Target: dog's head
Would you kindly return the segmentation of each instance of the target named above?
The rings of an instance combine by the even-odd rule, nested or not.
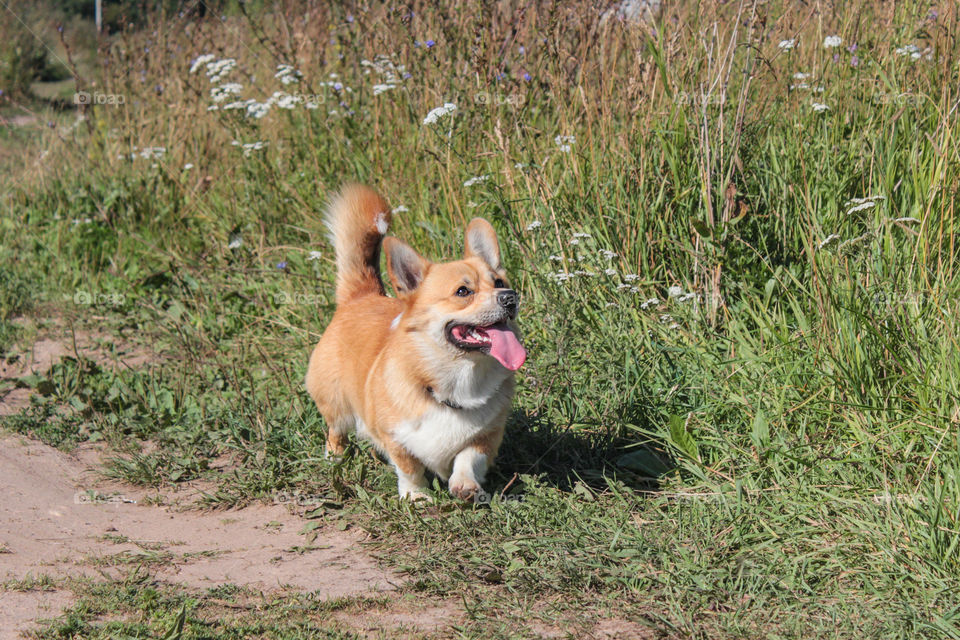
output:
[[[516,371],[526,359],[526,352],[520,341],[515,321],[518,310],[518,295],[511,287],[501,263],[499,244],[494,229],[486,220],[475,218],[467,227],[465,235],[465,251],[463,260],[441,263],[431,263],[402,241],[392,237],[385,238],[383,244],[389,277],[399,297],[408,303],[400,322],[403,330],[420,334],[431,347],[470,357],[492,357],[509,370]]]

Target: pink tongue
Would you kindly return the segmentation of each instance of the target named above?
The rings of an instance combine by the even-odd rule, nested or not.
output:
[[[506,368],[512,371],[518,370],[526,360],[527,354],[514,332],[502,324],[483,328],[491,342],[489,354],[496,359]]]

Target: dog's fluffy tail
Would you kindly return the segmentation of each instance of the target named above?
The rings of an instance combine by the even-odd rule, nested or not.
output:
[[[361,185],[352,184],[345,186],[333,197],[326,212],[325,221],[335,249],[337,272],[336,301],[339,305],[359,296],[371,293],[385,294],[380,274],[379,260],[381,243],[391,220],[391,211],[386,201],[372,189]]]

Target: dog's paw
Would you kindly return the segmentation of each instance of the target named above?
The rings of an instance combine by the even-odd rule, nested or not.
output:
[[[449,486],[451,494],[460,499],[470,502],[474,502],[478,495],[483,494],[483,490],[480,485],[471,479],[464,478],[462,479],[452,479]]]

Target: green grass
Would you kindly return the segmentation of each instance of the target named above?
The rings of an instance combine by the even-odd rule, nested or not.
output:
[[[960,378],[955,186],[960,178],[956,110],[956,8],[931,16],[923,3],[853,3],[811,19],[799,5],[773,2],[757,10],[678,3],[653,30],[606,22],[586,3],[513,14],[506,5],[426,7],[411,20],[386,5],[351,15],[337,6],[307,17],[275,7],[250,22],[232,8],[226,20],[157,22],[162,28],[113,36],[115,57],[98,90],[125,97],[125,106],[95,105],[39,168],[26,168],[0,198],[0,227],[5,233],[0,322],[35,309],[167,355],[142,370],[120,370],[68,359],[43,376],[21,381],[42,391],[27,412],[4,420],[7,427],[63,447],[98,439],[114,447],[106,474],[151,487],[201,478],[216,482],[210,505],[236,506],[286,493],[323,497],[313,514],[370,531],[385,562],[410,575],[409,593],[460,598],[469,620],[462,637],[532,637],[559,621],[583,635],[603,619],[628,620],[662,637],[939,637],[960,635],[960,440]],[[395,232],[435,259],[459,256],[465,220],[480,214],[494,222],[523,299],[521,321],[529,350],[502,454],[487,487],[504,500],[466,507],[442,495],[435,509],[416,509],[395,500],[393,473],[359,442],[341,462],[323,461],[324,425],[301,385],[310,348],[332,314],[332,251],[318,219],[326,197],[341,181],[372,182],[398,207]],[[164,634],[186,605],[184,637],[315,637],[312,609],[292,595],[264,605],[267,619],[209,626],[196,615],[212,598],[166,588],[148,604],[128,596],[121,622],[103,622],[97,609],[79,606],[48,628],[47,637]],[[264,100],[276,90],[318,97],[319,109],[273,107],[262,120],[211,107],[210,80],[188,70],[195,56],[215,52],[238,63],[227,79],[244,84],[237,99]],[[379,54],[391,56],[397,86],[375,97],[372,86],[389,80],[386,65],[365,66]],[[436,125],[421,124],[428,112],[447,101],[459,108]],[[286,86],[274,77],[278,63],[292,63],[304,76]],[[160,158],[129,157],[148,147],[165,147]],[[895,52],[907,43],[920,46],[920,60]],[[844,45],[826,50],[823,37],[837,34]],[[231,142],[268,144],[246,154]]]

